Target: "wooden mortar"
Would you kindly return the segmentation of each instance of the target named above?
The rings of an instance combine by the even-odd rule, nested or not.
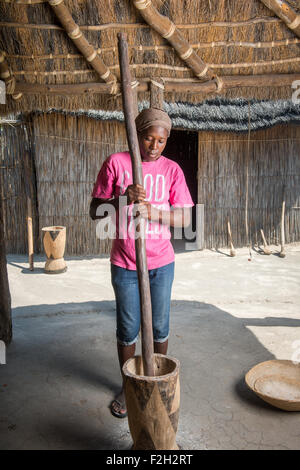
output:
[[[176,436],[178,424],[180,400],[179,361],[175,358],[155,353],[154,356],[154,364],[155,376],[144,376],[142,356],[136,356],[126,361],[123,367],[124,385],[128,417],[129,427],[133,441],[133,445],[132,450],[178,450],[179,448],[176,442]]]

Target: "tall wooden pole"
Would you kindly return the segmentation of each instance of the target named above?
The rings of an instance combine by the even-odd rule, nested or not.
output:
[[[152,312],[149,277],[147,263],[145,239],[144,235],[145,231],[145,222],[142,218],[136,229],[136,238],[135,243],[137,272],[138,276],[141,305],[141,323],[142,345],[142,354],[145,376],[154,376],[153,345]],[[140,152],[135,123],[135,116],[132,91],[132,84],[129,66],[127,36],[123,33],[118,33],[118,40],[119,57],[121,77],[123,105],[125,120],[127,137],[132,165],[133,179],[133,183],[143,185],[143,176]]]
[[[5,240],[4,228],[3,219],[3,214],[2,201],[0,201],[0,340],[4,341],[7,346],[10,343],[12,338],[12,329],[11,306],[11,299],[8,279],[6,259]]]

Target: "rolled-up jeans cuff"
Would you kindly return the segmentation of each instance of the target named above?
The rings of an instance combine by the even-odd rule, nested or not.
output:
[[[159,339],[154,339],[154,342],[160,343],[164,343],[169,337],[169,333],[165,338]]]
[[[117,335],[117,340],[118,344],[122,345],[123,346],[130,346],[134,344],[138,341],[139,335],[137,335],[134,340],[128,342],[120,340]]]

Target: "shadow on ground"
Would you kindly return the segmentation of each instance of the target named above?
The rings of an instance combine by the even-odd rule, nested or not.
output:
[[[115,334],[115,305],[113,301],[25,306],[13,309],[13,340],[7,351],[7,364],[1,367],[0,398],[1,409],[0,436],[2,449],[126,449],[130,443],[127,420],[118,420],[110,415],[108,405],[120,386],[120,374],[117,360]],[[300,320],[270,317],[262,318],[238,318],[210,304],[177,300],[172,302],[171,327],[169,354],[179,359],[181,366],[181,381],[182,385],[181,412],[185,422],[191,422],[194,435],[201,434],[205,421],[216,409],[229,407],[238,413],[246,407],[254,413],[274,413],[273,408],[260,400],[245,386],[244,375],[254,364],[275,358],[249,330],[249,326],[271,327],[275,326],[300,327]]]

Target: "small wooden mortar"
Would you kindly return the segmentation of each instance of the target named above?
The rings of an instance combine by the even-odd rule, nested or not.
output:
[[[47,258],[46,264],[44,269],[47,274],[57,274],[65,272],[67,270],[67,266],[65,261],[63,257],[64,255],[66,240],[66,227],[60,226],[52,226],[48,227],[42,227],[43,237],[43,242],[44,248]]]

